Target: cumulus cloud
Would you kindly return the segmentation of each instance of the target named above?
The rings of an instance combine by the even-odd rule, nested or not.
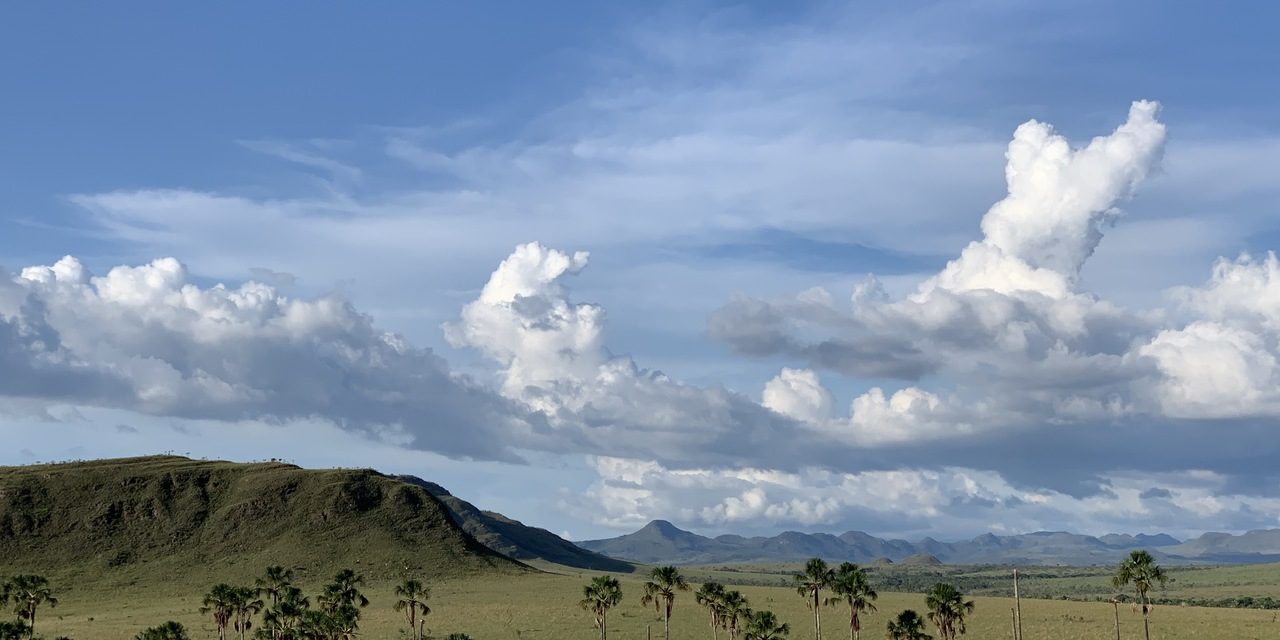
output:
[[[876,374],[915,381],[931,375],[951,382],[948,396],[916,386],[886,392],[878,388],[856,399],[846,426],[865,443],[970,434],[976,423],[988,427],[1031,420],[1063,421],[1088,413],[1096,417],[1132,404],[1132,382],[1155,375],[1155,365],[1130,351],[1157,328],[1152,314],[1134,313],[1078,289],[1080,270],[1100,242],[1104,228],[1119,216],[1117,208],[1159,165],[1166,133],[1155,102],[1139,101],[1131,106],[1127,120],[1112,132],[1076,149],[1048,124],[1030,120],[1017,129],[1006,153],[1007,196],[990,208],[980,222],[983,234],[936,274],[921,281],[912,294],[893,300],[873,278],[853,289],[847,303],[809,292],[782,300],[739,299],[723,307],[710,320],[710,331],[740,353],[752,355],[780,354],[803,359],[809,366],[857,376]],[[1012,403],[995,390],[1019,389],[1021,398]]]
[[[318,418],[394,441],[457,455],[511,458],[507,440],[494,435],[519,432],[528,426],[518,408],[467,378],[451,372],[442,359],[374,326],[372,319],[336,295],[305,299],[286,297],[270,286],[252,281],[231,289],[222,285],[203,288],[191,282],[185,266],[170,257],[139,266],[119,266],[94,276],[76,258],[66,257],[52,265],[28,267],[0,282],[0,352],[5,372],[0,387],[6,396],[65,400],[80,404],[122,408],[152,415],[229,420]]]
[[[1190,320],[1184,326],[1163,330],[1137,349],[1137,353],[1154,361],[1162,375],[1145,386],[1151,401],[1167,415],[1186,418],[1280,417],[1280,306],[1280,265],[1274,253],[1269,253],[1263,260],[1244,255],[1234,261],[1221,259],[1214,266],[1210,280],[1200,288],[1183,287],[1172,292],[1173,298],[1182,304]]]
[[[1194,534],[1231,522],[1246,526],[1275,526],[1280,500],[1232,493],[1224,475],[1199,471],[1140,474],[1116,472],[1104,479],[1107,491],[1079,497],[1050,490],[1016,486],[996,472],[953,466],[848,472],[811,467],[788,472],[754,468],[718,469],[672,469],[651,461],[598,457],[588,460],[599,478],[586,493],[565,499],[566,507],[603,526],[631,530],[653,519],[664,518],[705,532],[774,533],[781,527],[839,532],[847,529],[868,530],[884,535],[918,538],[937,534],[939,521],[958,536],[989,532],[1006,533],[1061,529],[1068,521],[1080,532],[1098,534],[1117,531],[1158,529],[1179,535]]]
[[[794,439],[795,423],[748,398],[720,387],[702,387],[680,383],[659,371],[639,367],[630,357],[611,354],[604,342],[604,311],[597,305],[572,301],[563,280],[587,267],[587,252],[569,254],[534,242],[518,246],[491,275],[477,299],[464,306],[459,319],[444,326],[446,336],[455,347],[474,347],[499,365],[502,395],[542,415],[558,433],[536,445],[554,450],[585,450],[597,453],[628,451],[682,464],[717,459],[724,463],[755,458],[761,445],[779,452],[803,449],[804,443]]]
[[[821,383],[816,371],[785,368],[766,384],[762,396],[764,406],[798,421],[831,438],[857,445],[870,445],[969,435],[976,431],[968,418],[946,404],[936,395],[916,387],[906,387],[888,394],[880,387],[874,387],[852,400],[848,418],[832,417],[832,395]]]
[[[1060,299],[1070,294],[1083,264],[1101,241],[1103,226],[1113,221],[1119,212],[1114,208],[1158,165],[1166,135],[1165,126],[1156,119],[1158,103],[1141,100],[1132,104],[1126,122],[1109,135],[1097,137],[1083,148],[1075,149],[1048,124],[1032,120],[1018,127],[1007,150],[1005,176],[1009,195],[988,210],[980,223],[984,238],[971,244],[939,274],[921,284],[919,298],[936,287],[956,291],[989,290],[1004,294],[1030,292]]]

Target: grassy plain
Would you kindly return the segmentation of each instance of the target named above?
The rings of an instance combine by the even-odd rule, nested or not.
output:
[[[1170,600],[1227,599],[1244,596],[1280,598],[1280,564],[1259,564],[1206,567],[1166,566],[1171,579],[1166,588],[1153,591],[1151,597]],[[973,595],[1012,596],[1011,568],[1006,566],[918,566],[893,565],[867,567],[873,584],[880,590],[911,592],[923,591],[935,582],[946,581]],[[1109,583],[1115,567],[1099,566],[1095,567],[1022,567],[1021,592],[1024,597],[1081,600],[1109,599],[1116,593]],[[697,579],[767,586],[786,585],[799,568],[798,564],[776,563],[712,565],[685,568],[686,574]]]
[[[477,640],[590,640],[597,637],[590,615],[577,607],[582,585],[594,574],[547,567],[560,573],[538,573],[450,579],[433,583],[428,622],[431,638],[442,638],[452,632],[466,632]],[[172,619],[187,625],[197,640],[217,637],[212,624],[198,612],[203,587],[177,574],[170,580],[123,581],[77,587],[72,576],[51,575],[63,602],[42,616],[41,630],[48,638],[64,634],[79,640],[127,640],[144,627]],[[1277,611],[1173,606],[1160,606],[1152,614],[1153,637],[1162,640],[1258,640],[1280,638],[1280,622]],[[1107,640],[1114,637],[1113,608],[1106,603],[1024,599],[1022,605],[1025,640]],[[661,623],[651,609],[639,605],[641,578],[621,575],[625,599],[610,617],[610,637],[621,640],[646,639],[646,627],[652,625],[655,638],[661,637]],[[792,626],[792,638],[812,638],[812,617],[792,588],[749,585],[740,587],[754,607],[771,609]],[[407,635],[402,619],[393,610],[392,582],[382,581],[369,584],[370,603],[361,636],[372,639],[397,639]],[[978,595],[977,608],[965,637],[988,640],[1011,637],[1011,599]],[[694,604],[691,592],[679,597],[672,623],[672,637],[681,640],[711,638],[706,614]],[[886,618],[906,607],[923,611],[923,596],[907,593],[881,593],[878,612],[865,623],[863,638],[883,638]],[[836,607],[823,611],[824,637],[831,640],[848,637],[845,614]],[[1141,639],[1141,616],[1126,605],[1120,605],[1122,639]],[[1218,575],[1221,579],[1237,579],[1230,572],[1242,567]],[[1197,582],[1193,588],[1219,588]],[[1204,581],[1216,579],[1212,573]]]

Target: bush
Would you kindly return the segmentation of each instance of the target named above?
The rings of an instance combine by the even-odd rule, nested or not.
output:
[[[447,636],[445,640],[472,640],[471,636],[464,633],[453,633]]]
[[[169,621],[161,625],[146,629],[137,635],[133,640],[191,640],[182,624],[173,621]]]
[[[6,621],[0,621],[0,640],[25,640],[28,635],[28,628],[24,622],[20,620],[12,622]]]

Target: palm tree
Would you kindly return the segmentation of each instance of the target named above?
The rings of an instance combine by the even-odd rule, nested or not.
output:
[[[48,585],[48,580],[43,576],[28,574],[19,574],[9,580],[4,590],[9,598],[16,604],[19,619],[25,620],[29,637],[34,637],[37,609],[42,603],[52,607],[56,606],[58,602]]]
[[[779,640],[788,636],[790,630],[789,625],[779,622],[774,614],[770,611],[756,611],[751,614],[747,622],[744,640]]]
[[[713,632],[713,640],[718,640],[718,631],[721,621],[721,613],[723,609],[723,598],[725,594],[724,585],[716,582],[708,582],[703,584],[695,594],[695,602],[707,608],[710,614],[710,621]]]
[[[333,610],[344,604],[362,608],[369,604],[369,600],[358,590],[363,583],[363,577],[350,569],[344,569],[335,575],[332,582],[326,586],[325,592],[319,599],[322,605]]]
[[[258,589],[250,587],[239,587],[234,589],[234,595],[231,608],[234,628],[240,635],[240,640],[244,640],[247,632],[252,626],[252,617],[263,609],[264,604],[262,600],[258,598]]]
[[[1134,550],[1120,565],[1116,574],[1112,580],[1114,585],[1119,589],[1132,584],[1141,606],[1141,611],[1143,616],[1145,637],[1150,640],[1149,625],[1150,603],[1148,597],[1149,592],[1157,583],[1163,588],[1169,579],[1165,571],[1156,563],[1154,558],[1147,550]]]
[[[277,604],[282,593],[287,587],[291,586],[294,575],[291,570],[279,565],[267,566],[263,577],[256,579],[255,584],[260,595],[269,596],[272,606]]]
[[[877,594],[870,584],[866,572],[856,564],[844,562],[836,570],[830,588],[833,596],[826,599],[826,604],[830,606],[844,604],[848,605],[850,616],[850,636],[852,640],[858,640],[860,636],[861,622],[860,616],[863,611],[873,612],[877,610],[872,602],[878,598]]]
[[[395,588],[395,595],[399,598],[394,605],[394,610],[404,612],[410,627],[411,634],[414,640],[421,640],[421,631],[418,619],[420,614],[424,619],[431,611],[426,602],[429,597],[429,590],[419,580],[407,579]]]
[[[665,566],[652,569],[650,580],[643,585],[644,593],[641,601],[643,605],[653,604],[658,611],[664,615],[664,640],[670,640],[669,623],[677,591],[689,591],[689,585],[678,569],[672,566]]]
[[[925,632],[925,622],[915,610],[904,610],[894,620],[890,620],[887,625],[887,640],[932,640],[932,637]]]
[[[136,635],[134,640],[191,640],[182,624],[172,621],[168,621],[161,625],[148,628]]]
[[[226,640],[226,629],[232,617],[237,596],[236,587],[223,583],[214,586],[204,597],[200,613],[205,614],[212,614],[218,633],[219,640]]]
[[[594,613],[596,624],[600,632],[601,640],[607,640],[607,611],[621,602],[622,598],[622,591],[619,581],[611,576],[605,575],[594,578],[590,584],[584,586],[583,591],[584,598],[579,603],[581,607]]]
[[[302,619],[310,604],[300,588],[290,585],[283,588],[278,595],[275,604],[265,612],[263,622],[267,637],[273,640],[282,640],[300,627]]]
[[[725,592],[722,597],[721,623],[728,632],[731,640],[736,640],[741,624],[748,620],[752,612],[747,599],[737,590]]]
[[[930,613],[930,619],[938,629],[941,640],[954,640],[957,635],[963,635],[966,631],[965,616],[973,611],[975,606],[972,600],[965,601],[963,594],[952,585],[944,583],[938,583],[933,586],[926,595],[926,605]]]
[[[820,595],[822,590],[829,587],[834,579],[834,574],[825,561],[819,558],[812,558],[807,562],[803,573],[794,576],[797,592],[806,598],[807,604],[814,613],[815,635],[815,640],[821,640],[820,625]]]

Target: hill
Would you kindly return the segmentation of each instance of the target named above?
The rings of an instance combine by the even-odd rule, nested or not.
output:
[[[301,575],[324,576],[339,567],[353,567],[372,578],[392,578],[408,572],[425,576],[528,571],[526,567],[485,547],[455,523],[447,508],[428,490],[370,470],[308,470],[282,463],[239,464],[164,456],[18,467],[0,467],[0,571],[54,571],[90,577],[112,574],[129,576],[202,579],[253,575],[269,563],[294,567]]]
[[[985,534],[966,541],[942,542],[928,537],[916,542],[896,539],[883,539],[855,530],[835,536],[823,533],[810,534],[790,531],[771,537],[720,536],[712,538],[685,531],[665,521],[654,521],[634,533],[607,539],[582,541],[579,546],[614,557],[645,563],[709,564],[714,563],[791,562],[811,557],[868,563],[883,559],[901,562],[914,556],[929,557],[948,564],[1096,565],[1113,563],[1132,550],[1144,547],[1169,564],[1247,563],[1280,561],[1280,530],[1253,531],[1242,535],[1208,534],[1184,543],[1166,534],[1112,534],[1099,537],[1063,532],[1038,532],[1007,536]]]
[[[452,494],[442,486],[413,476],[397,476],[402,481],[422,487],[444,504],[457,524],[464,530],[490,549],[517,560],[540,560],[570,567],[593,570],[629,573],[636,569],[633,564],[584,549],[544,529],[529,526],[496,512],[482,510]]]

